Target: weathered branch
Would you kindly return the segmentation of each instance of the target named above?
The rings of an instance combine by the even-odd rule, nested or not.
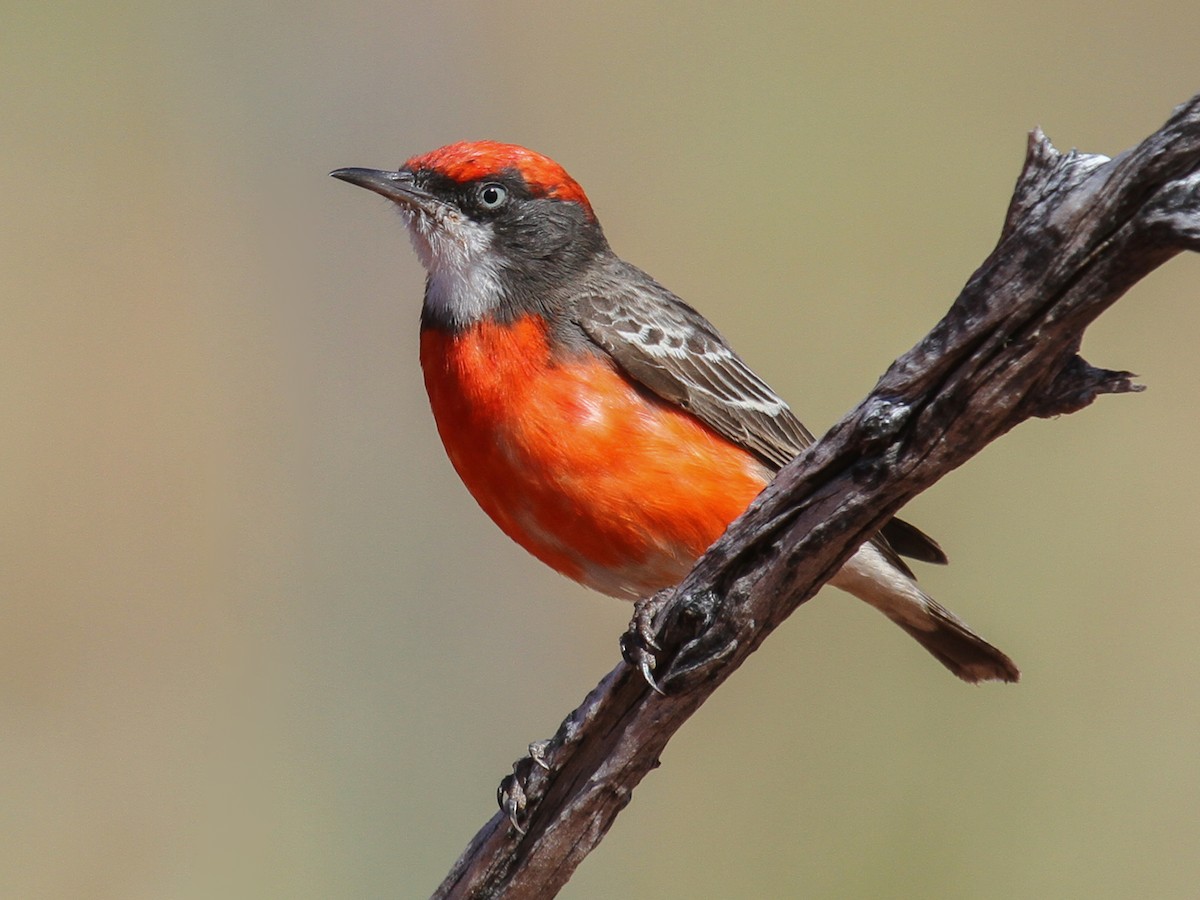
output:
[[[837,571],[854,550],[908,501],[1023,420],[1077,411],[1102,394],[1140,390],[1129,373],[1094,368],[1077,355],[1085,328],[1137,281],[1183,249],[1200,250],[1200,95],[1179,108],[1159,131],[1117,158],[1057,151],[1035,130],[998,245],[931,333],[894,363],[867,398],[806,453],[786,468],[675,589],[656,622],[661,651],[656,675],[669,696],[652,692],[638,672],[623,662],[602,680],[543,750],[544,765],[528,758],[516,764],[508,786],[521,831],[500,812],[479,832],[436,893],[440,898],[552,898],[603,836],[675,731],[778,625]]]

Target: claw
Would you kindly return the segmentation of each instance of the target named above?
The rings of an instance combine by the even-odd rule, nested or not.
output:
[[[532,742],[528,747],[528,755],[514,762],[512,774],[503,778],[497,789],[497,804],[517,832],[523,835],[527,833],[527,826],[523,822],[527,820],[530,799],[527,789],[536,771],[533,766],[539,767],[549,773],[552,767],[546,755],[553,741],[548,739]]]
[[[662,649],[656,638],[654,626],[654,618],[664,605],[670,595],[665,590],[651,597],[636,601],[634,615],[625,634],[621,638],[620,642],[622,655],[626,662],[639,670],[649,687],[659,694],[665,696],[665,692],[654,677],[654,671],[657,666],[656,652]]]
[[[497,788],[497,801],[500,808],[507,816],[513,828],[522,835],[526,834],[526,828],[520,824],[519,818],[525,811],[527,798],[520,779],[515,773],[505,777]]]
[[[656,635],[654,627],[654,619],[665,604],[666,600],[666,592],[660,592],[651,597],[642,599],[635,602],[635,612],[630,624],[630,631],[636,634],[643,646],[651,650],[658,651],[662,649],[656,640]]]
[[[552,769],[546,758],[546,752],[552,742],[548,739],[532,742],[528,747],[529,756],[535,764],[548,772]]]
[[[641,655],[639,668],[644,679],[652,690],[662,696],[666,696],[666,693],[654,678],[653,671],[656,661],[654,656],[647,652]]]

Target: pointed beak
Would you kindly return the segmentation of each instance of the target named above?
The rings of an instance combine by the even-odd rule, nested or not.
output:
[[[412,173],[404,170],[390,171],[351,167],[338,169],[331,172],[331,176],[372,191],[403,206],[429,212],[440,203],[433,195],[415,186]]]

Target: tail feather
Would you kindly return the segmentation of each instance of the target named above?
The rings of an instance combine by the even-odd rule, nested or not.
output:
[[[897,618],[892,619],[950,671],[963,680],[972,683],[989,680],[1015,682],[1019,680],[1019,669],[1008,656],[976,634],[947,610],[925,595],[927,602],[928,621],[933,627],[928,630]]]
[[[962,621],[923,592],[909,576],[892,565],[874,545],[866,543],[829,583],[860,598],[882,612],[914,638],[934,657],[959,678],[972,683],[989,680],[1016,682],[1019,678],[1019,670],[1009,657],[976,634]]]

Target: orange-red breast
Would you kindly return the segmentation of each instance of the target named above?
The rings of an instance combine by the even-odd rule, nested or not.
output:
[[[558,572],[607,594],[636,600],[677,582],[782,466],[814,441],[786,404],[750,369],[705,318],[646,274],[613,254],[583,189],[554,161],[518,146],[487,141],[457,143],[409,160],[397,171],[343,168],[331,174],[396,202],[428,275],[422,312],[420,359],[437,428],[457,473],[485,512],[515,541]],[[909,524],[894,520],[847,562],[831,583],[870,603],[902,627],[956,675],[968,681],[1018,679],[1015,664],[921,591],[893,547],[918,560],[945,562],[938,545]]]

